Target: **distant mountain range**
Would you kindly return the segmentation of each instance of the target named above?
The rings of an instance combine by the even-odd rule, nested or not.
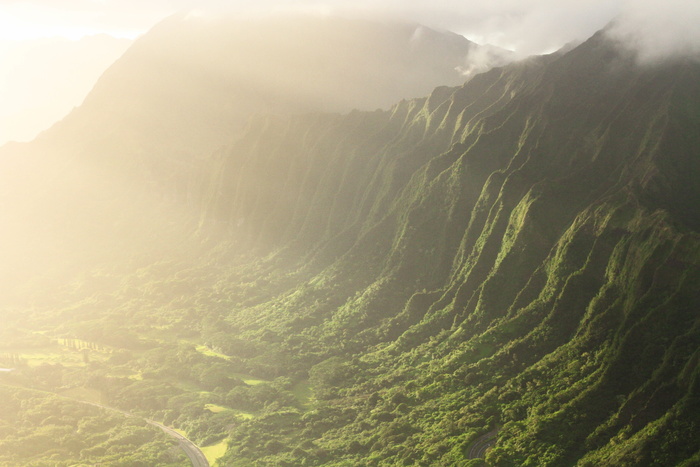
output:
[[[572,49],[496,67],[462,82],[454,64],[474,46],[460,37],[420,27],[334,20],[232,25],[172,18],[144,37],[103,77],[83,106],[29,147],[4,147],[2,197],[42,209],[12,213],[36,229],[76,216],[63,230],[67,240],[78,228],[81,236],[71,252],[98,238],[97,249],[119,247],[89,264],[159,246],[152,261],[182,257],[182,249],[207,253],[176,274],[180,282],[199,284],[200,274],[220,275],[214,286],[198,285],[202,300],[186,315],[206,346],[234,358],[252,374],[310,381],[315,400],[311,409],[267,407],[272,415],[249,420],[232,431],[223,465],[483,465],[674,465],[700,464],[700,63],[683,59],[642,67],[602,31]],[[33,240],[56,237],[54,228]],[[28,176],[40,166],[42,178]]]

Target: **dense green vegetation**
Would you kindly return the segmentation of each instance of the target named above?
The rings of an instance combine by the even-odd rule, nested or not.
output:
[[[116,466],[181,466],[189,464],[175,443],[171,441],[157,428],[150,426],[141,420],[111,413],[99,408],[46,393],[0,385],[0,465],[11,467],[22,465],[38,467],[43,466],[52,467],[82,465],[93,465],[98,462]]]
[[[281,371],[308,372],[316,400],[315,408],[278,430],[279,453],[251,443],[272,430],[266,423],[234,434],[227,459],[232,464],[267,453],[260,464],[456,464],[464,461],[474,439],[498,426],[498,441],[486,458],[493,465],[671,465],[698,460],[698,309],[700,243],[695,216],[700,193],[685,171],[698,175],[697,127],[685,133],[697,107],[696,64],[640,69],[599,35],[568,54],[541,58],[478,76],[460,89],[437,89],[429,99],[399,104],[391,113],[299,120],[262,121],[225,161],[210,206],[246,244],[264,250],[269,245],[286,245],[268,264],[300,256],[299,285],[267,301],[247,300],[227,314],[234,334],[256,336]],[[283,166],[271,172],[272,159]],[[259,169],[266,177],[249,177]]]
[[[599,34],[569,53],[536,58],[476,76],[461,88],[437,88],[429,98],[401,102],[388,112],[257,118],[234,145],[211,159],[211,170],[188,195],[202,215],[194,237],[201,243],[196,255],[146,262],[136,270],[116,265],[85,273],[70,284],[51,291],[51,302],[22,305],[21,313],[8,311],[0,364],[16,370],[0,376],[12,384],[93,399],[179,428],[201,446],[228,447],[219,465],[524,465],[695,465],[700,459],[700,238],[698,221],[700,161],[700,65],[691,62],[641,68]],[[43,423],[29,411],[5,417],[27,424],[28,438],[73,422]],[[152,463],[176,462],[155,431],[142,448],[160,458]],[[469,459],[473,443],[488,431],[496,433],[495,444],[482,459]],[[118,436],[115,430],[104,439],[81,438],[80,447],[120,456],[122,451],[100,444]],[[145,430],[121,419],[120,436]],[[82,407],[74,423],[90,420],[91,407]],[[55,453],[30,453],[43,462]],[[37,394],[57,406],[69,403]]]

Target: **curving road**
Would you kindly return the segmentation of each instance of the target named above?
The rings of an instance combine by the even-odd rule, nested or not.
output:
[[[495,440],[497,436],[498,432],[498,428],[494,428],[494,429],[482,435],[474,441],[469,451],[468,455],[468,459],[483,459],[487,451],[495,444]]]
[[[160,423],[150,419],[139,416],[123,410],[97,403],[72,398],[63,396],[60,396],[71,400],[98,407],[130,417],[140,418],[149,424],[158,427],[168,435],[176,440],[179,446],[185,453],[190,460],[193,467],[211,467],[205,456],[198,446],[191,441],[174,430]]]
[[[161,429],[168,435],[177,440],[179,446],[186,454],[192,463],[193,467],[211,467],[202,451],[191,441],[174,430],[158,422],[148,419],[143,419],[148,423]]]
[[[193,467],[211,467],[205,456],[198,446],[191,441],[174,430],[160,423],[131,413],[123,410],[97,403],[62,395],[52,392],[39,389],[25,387],[16,385],[2,384],[2,386],[6,386],[39,392],[49,394],[73,401],[101,408],[110,411],[119,413],[127,417],[132,417],[139,418],[154,426],[158,427],[168,435],[177,440],[179,446],[185,453],[192,463]]]

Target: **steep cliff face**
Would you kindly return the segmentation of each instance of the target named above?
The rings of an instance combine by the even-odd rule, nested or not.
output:
[[[408,465],[463,462],[477,436],[497,426],[497,440],[486,460],[498,465],[674,464],[698,456],[698,367],[700,268],[700,183],[699,64],[684,61],[640,68],[601,33],[568,53],[536,58],[478,75],[461,87],[436,89],[428,98],[401,102],[390,111],[256,120],[229,152],[222,154],[203,198],[202,230],[216,224],[240,247],[293,265],[299,285],[269,301],[232,312],[227,321],[290,356],[278,371],[307,371],[302,362],[336,355],[337,386],[316,394],[323,401],[317,415],[305,417],[302,442],[311,440],[336,459]],[[321,462],[316,451],[290,448],[288,459]],[[325,409],[338,419],[334,432],[327,433]],[[232,456],[250,455],[233,440]]]
[[[399,99],[424,95],[440,83],[460,84],[466,79],[455,69],[466,64],[469,51],[478,46],[455,34],[437,31],[418,25],[300,16],[246,18],[176,15],[162,22],[140,39],[101,77],[82,105],[30,143],[0,147],[0,191],[2,236],[0,273],[8,293],[27,278],[48,275],[65,278],[67,264],[74,263],[77,269],[157,250],[167,256],[197,247],[187,241],[190,220],[197,217],[192,195],[206,172],[210,154],[231,141],[253,113],[299,114],[314,111],[347,112],[355,108],[370,110],[389,106]]]

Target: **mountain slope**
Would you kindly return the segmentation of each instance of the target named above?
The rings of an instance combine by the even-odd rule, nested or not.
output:
[[[41,334],[3,330],[10,341],[60,340],[60,346],[86,350],[81,365],[19,368],[8,376],[58,389],[74,379],[118,407],[137,410],[194,432],[199,443],[228,441],[225,465],[481,465],[480,457],[494,465],[694,465],[700,457],[698,361],[700,274],[698,115],[700,66],[690,59],[641,68],[601,32],[572,50],[492,69],[457,87],[438,87],[428,97],[401,101],[389,110],[255,116],[229,147],[198,160],[189,151],[203,151],[239,121],[207,98],[208,80],[187,66],[173,80],[188,93],[170,107],[168,91],[140,104],[141,91],[160,87],[171,68],[158,66],[126,85],[115,100],[101,84],[85,105],[95,113],[75,114],[31,146],[17,146],[0,192],[35,210],[31,243],[55,250],[41,239],[69,242],[73,252],[100,238],[92,252],[109,254],[89,264],[108,264],[77,283],[62,284],[71,303],[21,310],[19,330],[32,323]],[[81,147],[75,135],[92,127],[99,135]],[[188,126],[185,110],[212,113]],[[7,175],[37,171],[31,185]],[[124,258],[151,248],[136,268]],[[167,24],[153,34],[153,43],[170,30]],[[55,229],[67,216],[71,221],[60,236]],[[13,364],[23,358],[10,352],[2,357]],[[51,148],[52,137],[64,141],[60,151]],[[20,262],[24,253],[2,246]],[[191,36],[185,34],[179,47],[185,49]]]
[[[27,278],[43,275],[62,279],[68,272],[145,253],[153,256],[197,249],[187,238],[197,214],[187,193],[202,182],[210,154],[224,145],[243,128],[250,115],[268,112],[287,114],[314,111],[348,111],[355,107],[372,110],[405,98],[418,96],[443,83],[459,84],[465,79],[455,68],[465,64],[469,50],[477,46],[462,37],[416,25],[392,24],[304,16],[261,18],[176,16],[167,19],[135,42],[122,58],[106,71],[82,105],[31,143],[6,145],[0,151],[0,181],[4,211],[0,216],[4,234],[0,254],[6,259],[0,271],[8,295]]]
[[[84,99],[85,95],[103,71],[127,49],[132,40],[116,38],[104,34],[85,37],[76,41],[65,39],[45,39],[16,41],[0,40],[0,53],[3,57],[2,66],[3,85],[0,89],[0,99],[3,103],[0,119],[0,146],[9,141],[28,141],[66,114]],[[77,76],[75,69],[81,69],[81,74]]]
[[[229,460],[254,456],[264,462],[341,462],[402,465],[463,463],[476,436],[498,427],[498,440],[486,459],[496,465],[675,464],[698,456],[698,293],[700,289],[700,238],[698,234],[698,156],[697,85],[700,69],[693,61],[641,68],[601,33],[570,52],[527,61],[478,75],[460,88],[437,88],[429,98],[399,103],[392,111],[291,119],[261,118],[220,162],[204,201],[207,225],[214,222],[244,247],[274,253],[272,264],[291,264],[300,285],[268,301],[249,301],[234,307],[225,320],[238,332],[267,346],[250,364],[270,374],[311,374],[319,404],[315,411],[297,420],[304,433],[283,443],[289,447],[276,454],[242,440],[264,427],[254,424],[233,434]]]
[[[137,151],[151,159],[205,156],[229,142],[253,114],[269,113],[344,112],[357,108],[367,110],[386,108],[401,99],[422,96],[440,84],[461,84],[465,78],[455,68],[466,64],[469,51],[478,46],[456,34],[436,31],[420,25],[310,16],[277,16],[256,18],[181,14],[166,19],[142,37],[103,75],[81,107],[44,136],[67,140],[92,141],[77,137],[92,129],[113,132],[118,141],[109,141],[110,133],[104,135],[111,144],[118,144],[120,153]]]

